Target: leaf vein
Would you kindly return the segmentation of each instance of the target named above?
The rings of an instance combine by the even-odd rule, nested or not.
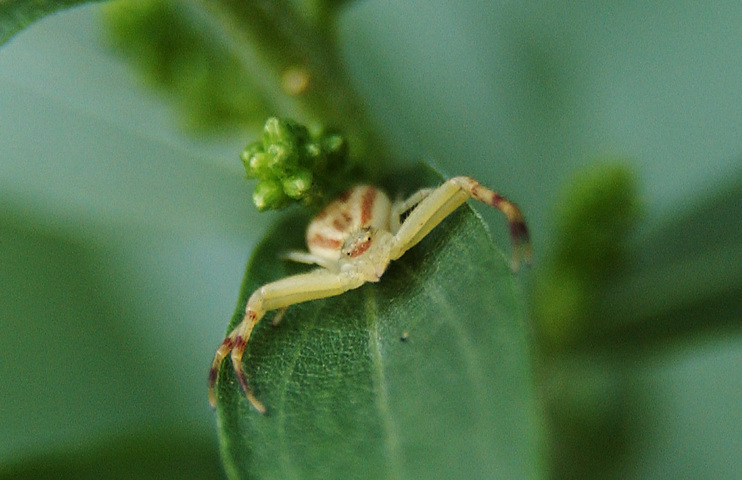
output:
[[[372,372],[377,394],[375,395],[376,405],[380,415],[381,426],[385,439],[384,443],[390,479],[401,479],[405,477],[402,473],[401,447],[398,433],[391,412],[389,394],[383,363],[383,355],[381,347],[378,317],[377,312],[377,303],[374,289],[366,288],[366,313],[369,320],[369,354],[372,364]]]

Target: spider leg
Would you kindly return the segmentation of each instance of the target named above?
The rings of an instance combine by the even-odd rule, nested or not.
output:
[[[227,355],[231,356],[232,361],[235,373],[239,382],[249,401],[258,412],[265,413],[265,407],[252,393],[241,366],[241,359],[253,328],[264,314],[264,311],[257,310],[248,303],[245,315],[243,319],[228,335],[217,350],[214,357],[209,374],[208,386],[209,384],[208,394],[209,402],[212,407],[216,407],[216,392],[215,387],[220,367],[223,360]],[[254,293],[251,300],[255,297]]]
[[[406,199],[399,201],[395,201],[392,206],[391,216],[390,220],[391,224],[391,232],[396,233],[399,229],[401,225],[401,217],[407,212],[416,206],[435,189],[430,188],[426,188],[418,191]]]
[[[433,191],[428,193],[412,211],[396,233],[392,243],[390,259],[394,261],[415,245],[451,213],[468,199],[473,198],[496,208],[504,214],[508,222],[514,250],[512,264],[512,269],[517,271],[521,257],[528,262],[531,257],[531,251],[527,228],[522,213],[517,206],[497,193],[488,189],[475,180],[469,177],[455,177],[450,179]]]
[[[258,320],[256,312],[248,309],[245,317],[236,330],[235,342],[230,355],[235,374],[247,398],[256,410],[262,414],[266,411],[265,407],[253,394],[248,382],[242,366],[242,358],[251,333]]]
[[[318,269],[311,272],[292,276],[267,284],[257,289],[248,300],[243,320],[230,332],[217,350],[213,359],[209,376],[209,401],[213,408],[216,404],[216,383],[221,363],[227,355],[231,355],[232,367],[247,398],[256,410],[261,413],[265,412],[265,406],[253,395],[242,366],[242,357],[253,329],[266,312],[273,310],[284,311],[289,305],[338,295],[348,290],[361,286],[365,282],[362,276],[351,273],[336,273],[323,269]]]
[[[293,261],[299,263],[308,264],[310,265],[315,264],[332,271],[337,271],[337,263],[327,259],[327,258],[304,251],[294,250],[286,251],[281,255],[281,259]]]
[[[208,393],[209,403],[213,409],[216,405],[216,394],[215,387],[220,366],[224,358],[227,356],[234,346],[235,342],[234,341],[236,334],[236,328],[225,338],[219,347],[216,352],[209,372],[208,385]]]
[[[288,307],[284,307],[284,308],[278,310],[271,321],[272,326],[278,326],[281,321],[283,318]]]

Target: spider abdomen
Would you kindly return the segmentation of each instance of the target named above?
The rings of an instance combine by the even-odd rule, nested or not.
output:
[[[350,189],[338,198],[326,206],[309,224],[306,234],[306,240],[309,251],[313,254],[329,260],[336,260],[340,258],[342,248],[346,241],[352,234],[368,228],[390,231],[391,202],[384,192],[375,187],[366,185],[359,185]]]

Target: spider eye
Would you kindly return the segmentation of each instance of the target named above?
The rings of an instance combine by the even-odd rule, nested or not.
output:
[[[367,230],[355,233],[347,239],[342,248],[342,253],[348,257],[355,258],[367,251],[372,243],[373,236],[373,232]]]

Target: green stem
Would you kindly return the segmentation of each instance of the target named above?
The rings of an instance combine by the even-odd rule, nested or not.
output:
[[[379,171],[385,150],[373,131],[370,120],[351,86],[339,57],[330,20],[321,22],[319,26],[308,22],[285,0],[217,0],[210,2],[201,2],[212,17],[215,31],[221,31],[223,38],[244,63],[247,70],[272,101],[276,116],[294,118],[302,123],[339,127],[349,139],[353,158],[364,158],[364,170],[373,175]],[[293,93],[282,87],[285,75],[289,70],[305,74],[308,81],[306,88]]]

